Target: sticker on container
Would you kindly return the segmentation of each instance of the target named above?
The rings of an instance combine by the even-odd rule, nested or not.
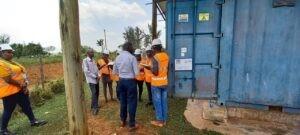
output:
[[[187,52],[187,48],[186,47],[182,47],[184,48],[181,48],[181,53],[186,53]]]
[[[187,14],[179,14],[178,17],[178,22],[188,22],[189,15]]]
[[[199,13],[199,21],[209,21],[210,17],[210,14],[208,13]]]
[[[185,55],[185,53],[181,53],[181,57],[184,57]]]
[[[175,69],[176,71],[185,70],[192,70],[193,66],[192,67],[193,62],[192,64],[192,59],[190,58],[188,59],[175,59]]]

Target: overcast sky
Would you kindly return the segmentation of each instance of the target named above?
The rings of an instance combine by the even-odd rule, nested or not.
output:
[[[100,51],[100,49],[96,45],[96,40],[104,37],[103,30],[106,29],[107,33],[107,39],[108,49],[112,51],[116,49],[118,45],[122,44],[124,41],[122,34],[126,26],[138,26],[147,31],[147,24],[151,24],[151,5],[145,5],[152,0],[79,0],[80,18],[81,44],[84,45],[90,46]],[[26,43],[30,42],[41,43],[43,47],[55,46],[59,51],[61,47],[59,29],[59,6],[58,4],[59,0],[0,0],[0,11],[1,15],[0,26],[0,34],[7,34],[11,36],[11,43]],[[158,30],[162,30],[162,40],[165,40],[165,30],[164,21],[158,21]],[[159,16],[158,20],[162,20]]]

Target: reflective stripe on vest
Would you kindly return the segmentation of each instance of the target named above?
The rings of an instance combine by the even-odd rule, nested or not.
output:
[[[168,85],[168,77],[167,79],[168,68],[169,58],[167,54],[163,52],[157,54],[153,57],[157,60],[159,68],[158,74],[157,76],[153,75],[151,81],[151,85],[154,86],[164,86]]]

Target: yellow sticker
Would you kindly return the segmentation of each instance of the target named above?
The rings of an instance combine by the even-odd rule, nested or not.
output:
[[[209,21],[210,15],[209,13],[199,13],[199,21]]]

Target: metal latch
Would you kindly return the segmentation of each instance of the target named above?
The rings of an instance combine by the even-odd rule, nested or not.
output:
[[[225,3],[225,0],[218,0],[215,2],[217,5],[221,5]]]
[[[213,34],[214,38],[219,38],[223,37],[224,34],[223,33],[215,34],[216,33]]]
[[[215,69],[221,69],[221,65],[212,65],[212,68]]]

